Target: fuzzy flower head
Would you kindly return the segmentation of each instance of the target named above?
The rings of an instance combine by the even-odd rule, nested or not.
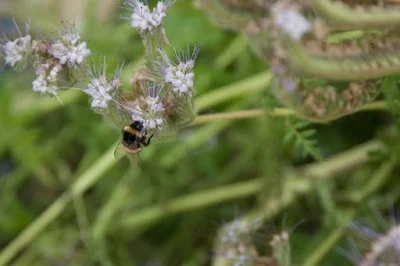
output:
[[[71,67],[83,64],[85,58],[91,54],[91,51],[87,47],[86,42],[80,41],[80,35],[76,31],[74,24],[70,24],[64,23],[64,30],[59,32],[60,39],[54,42],[51,46],[50,51],[53,56],[58,59],[60,64],[63,65],[67,64],[68,67]]]
[[[356,222],[351,223],[350,228],[356,234],[354,238],[349,238],[349,243],[350,251],[341,248],[339,251],[353,262],[354,265],[360,266],[391,265],[399,265],[400,259],[400,226],[393,216],[389,223],[377,210],[378,217],[373,220],[367,219],[369,220],[364,219],[362,223]]]
[[[172,90],[176,95],[193,97],[195,95],[194,84],[194,75],[193,70],[197,56],[198,56],[199,50],[196,46],[190,55],[189,50],[186,53],[182,50],[175,50],[175,62],[169,59],[169,58],[163,50],[157,49],[162,58],[163,62],[158,63],[161,77],[165,83],[170,85],[172,88]]]
[[[28,21],[25,25],[25,35],[23,36],[18,26],[16,26],[19,36],[13,40],[8,39],[5,35],[3,38],[0,38],[0,50],[3,55],[6,64],[7,64],[14,68],[19,69],[24,68],[26,65],[29,57],[32,53],[32,41],[31,37],[29,33],[30,24]]]
[[[262,224],[262,220],[258,217],[244,217],[240,218],[237,218],[228,223],[224,224],[219,231],[218,237],[216,254],[218,258],[229,261],[231,265],[240,266],[247,266],[254,265],[255,260],[257,257],[257,251],[254,244],[254,234],[258,227]]]
[[[62,66],[58,64],[54,65],[52,65],[48,63],[44,64],[41,64],[37,67],[36,72],[37,78],[32,82],[33,90],[33,91],[38,92],[52,96],[57,96],[59,88],[57,84],[57,79],[58,73],[62,70]]]
[[[312,29],[311,23],[298,11],[294,9],[290,9],[284,8],[277,4],[272,9],[274,23],[276,27],[288,34],[294,41],[300,41],[303,35],[308,32]]]
[[[163,104],[163,94],[162,96],[163,86],[150,83],[145,83],[147,84],[142,84],[143,95],[137,100],[136,110],[131,110],[132,120],[134,121],[138,121],[142,122],[144,127],[146,130],[159,131],[163,130],[167,126],[165,121],[164,115],[166,108]]]
[[[91,107],[97,109],[103,109],[107,108],[109,101],[113,100],[113,94],[120,89],[121,83],[119,78],[122,70],[122,65],[118,66],[111,80],[106,78],[106,72],[107,66],[104,59],[102,60],[98,69],[94,66],[89,70],[89,74],[91,78],[90,83],[88,84],[86,89],[83,89],[84,92],[91,96]]]
[[[128,9],[134,11],[129,19],[131,20],[130,26],[138,29],[142,33],[148,32],[151,33],[155,27],[159,27],[162,23],[163,19],[166,15],[166,12],[169,6],[173,4],[174,0],[167,0],[159,1],[151,12],[146,0],[128,0],[124,2]]]

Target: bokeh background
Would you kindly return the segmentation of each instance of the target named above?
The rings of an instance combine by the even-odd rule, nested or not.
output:
[[[326,240],[337,223],[337,219],[346,209],[347,203],[333,204],[332,195],[347,188],[353,188],[364,182],[362,176],[377,165],[371,164],[358,171],[347,172],[334,180],[315,181],[313,187],[289,202],[284,197],[287,172],[316,162],[311,156],[304,157],[290,144],[283,145],[283,136],[288,122],[286,118],[262,117],[240,120],[223,120],[182,129],[176,139],[166,142],[154,142],[140,154],[140,168],[131,166],[127,160],[115,161],[112,151],[121,134],[108,125],[89,108],[87,95],[78,91],[69,91],[61,94],[62,105],[54,98],[42,97],[31,90],[31,83],[34,77],[31,69],[17,74],[5,66],[0,73],[0,247],[4,250],[0,255],[12,258],[6,265],[169,265],[210,265],[214,255],[213,244],[219,228],[223,223],[255,210],[272,198],[274,209],[257,236],[257,244],[261,253],[268,254],[271,235],[290,228],[298,222],[305,221],[290,234],[293,261],[300,266]],[[280,106],[269,92],[270,84],[269,66],[254,54],[240,34],[220,28],[212,23],[202,11],[195,8],[192,1],[178,0],[170,9],[164,25],[171,45],[179,47],[196,43],[201,49],[195,69],[196,103],[201,114],[218,112]],[[127,87],[134,66],[142,61],[143,49],[138,32],[128,26],[128,21],[119,19],[120,15],[129,16],[129,12],[121,8],[122,0],[0,0],[0,30],[10,36],[15,35],[14,18],[20,26],[30,18],[33,35],[53,32],[62,26],[60,20],[74,20],[81,35],[97,58],[106,55],[110,73],[120,59],[128,64],[123,74],[123,82]],[[381,112],[364,112],[347,117],[328,125],[311,125],[317,132],[318,147],[323,157],[327,158],[371,139],[391,118]],[[345,243],[333,243],[329,254],[320,265],[350,265],[347,259],[334,250]],[[353,175],[358,175],[358,181],[349,182]],[[45,211],[48,216],[39,216]]]

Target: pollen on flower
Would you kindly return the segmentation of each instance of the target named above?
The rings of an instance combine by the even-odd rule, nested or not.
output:
[[[164,62],[159,63],[161,75],[165,83],[172,85],[172,91],[180,96],[186,95],[190,97],[194,96],[195,92],[194,87],[194,76],[193,69],[199,50],[196,46],[191,54],[186,53],[182,50],[175,51],[176,62],[171,61],[164,51],[160,49],[157,50],[162,57]]]
[[[71,67],[82,64],[85,58],[91,54],[91,51],[87,47],[86,42],[80,42],[80,35],[76,31],[74,25],[64,24],[64,31],[59,32],[60,40],[55,41],[51,46],[50,51],[53,56],[58,59],[61,65],[67,64],[69,68]]]
[[[148,32],[152,32],[154,28],[155,28],[161,25],[164,17],[166,16],[166,12],[168,8],[174,1],[167,0],[159,1],[151,12],[150,9],[148,5],[147,6],[147,1],[137,0],[129,0],[125,2],[126,6],[133,11],[131,18],[130,16],[131,21],[130,25],[138,29],[141,33]]]
[[[22,65],[23,68],[26,64],[20,64],[21,63],[25,63],[28,59],[32,52],[32,42],[31,37],[29,33],[29,29],[30,25],[27,21],[25,28],[25,34],[23,37],[18,27],[17,28],[20,37],[10,41],[7,37],[0,38],[0,45],[5,63],[13,67],[18,67],[18,65]]]
[[[273,10],[274,18],[274,22],[277,27],[287,33],[293,40],[298,41],[302,38],[303,35],[311,30],[311,23],[303,16],[298,12],[294,10],[287,9],[275,8]]]

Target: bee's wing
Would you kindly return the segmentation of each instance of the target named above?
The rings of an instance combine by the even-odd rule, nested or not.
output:
[[[114,151],[114,157],[117,159],[119,159],[125,156],[129,159],[130,163],[135,166],[139,166],[139,157],[138,153],[129,153],[123,149],[122,144],[120,141]]]
[[[122,147],[122,145],[121,140],[116,147],[114,151],[114,155],[115,159],[119,159],[124,156],[126,155],[126,153]]]
[[[129,153],[126,153],[126,155],[129,160],[132,166],[133,165],[135,167],[140,167],[139,160],[139,154],[137,153],[133,154]]]
[[[125,98],[122,94],[122,92],[116,92],[116,93],[113,97],[115,101],[111,101],[107,103],[107,108],[99,110],[98,109],[98,113],[104,118],[104,120],[112,126],[115,127],[120,130],[120,129],[129,124],[132,122],[132,118],[130,114],[126,108],[122,107],[123,105],[127,106],[127,104]]]
[[[166,120],[165,125],[161,130],[154,132],[154,138],[159,141],[165,141],[173,139],[176,136],[177,132],[177,126],[173,123],[169,121],[167,121]]]

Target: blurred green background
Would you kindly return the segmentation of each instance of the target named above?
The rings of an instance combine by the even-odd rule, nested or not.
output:
[[[31,70],[15,73],[6,67],[0,73],[0,247],[4,248],[0,260],[8,258],[6,265],[194,265],[210,265],[213,254],[213,243],[221,224],[264,205],[271,198],[275,207],[256,241],[261,253],[268,253],[268,242],[272,234],[289,228],[301,220],[306,220],[291,235],[293,261],[300,265],[330,236],[349,204],[343,202],[338,204],[332,199],[336,192],[357,187],[365,182],[368,172],[377,167],[373,163],[351,173],[345,172],[340,179],[315,181],[306,193],[286,203],[284,195],[287,173],[296,167],[315,162],[311,157],[303,158],[299,152],[290,145],[283,145],[283,137],[288,120],[284,118],[262,117],[240,120],[225,120],[182,129],[176,139],[168,142],[154,142],[141,152],[140,169],[131,166],[126,159],[115,162],[112,152],[121,134],[110,127],[89,108],[87,95],[78,91],[69,91],[61,94],[62,106],[56,99],[43,97],[31,91],[31,83],[34,77]],[[270,94],[270,75],[267,65],[256,57],[240,34],[222,29],[213,24],[204,13],[194,7],[192,1],[178,0],[170,9],[164,25],[171,45],[179,47],[196,42],[201,49],[195,69],[195,83],[198,94],[196,98],[197,107],[202,114],[256,108],[269,108],[279,105]],[[138,33],[128,26],[128,21],[119,19],[119,15],[129,16],[129,12],[121,8],[122,0],[1,0],[0,5],[0,29],[8,35],[15,33],[13,18],[21,25],[27,20],[31,20],[32,35],[51,32],[61,27],[60,20],[75,20],[79,31],[96,58],[105,55],[112,71],[118,60],[124,60],[128,65],[123,74],[124,84],[127,88],[133,68],[142,58],[143,48]],[[356,114],[327,125],[311,125],[317,130],[318,148],[325,158],[367,141],[391,119],[385,114],[374,111]],[[349,265],[348,261],[334,249],[342,244],[331,244],[332,251],[320,265]],[[382,186],[391,187],[390,180]],[[199,192],[192,197],[181,198]],[[31,224],[28,230],[21,234]]]

